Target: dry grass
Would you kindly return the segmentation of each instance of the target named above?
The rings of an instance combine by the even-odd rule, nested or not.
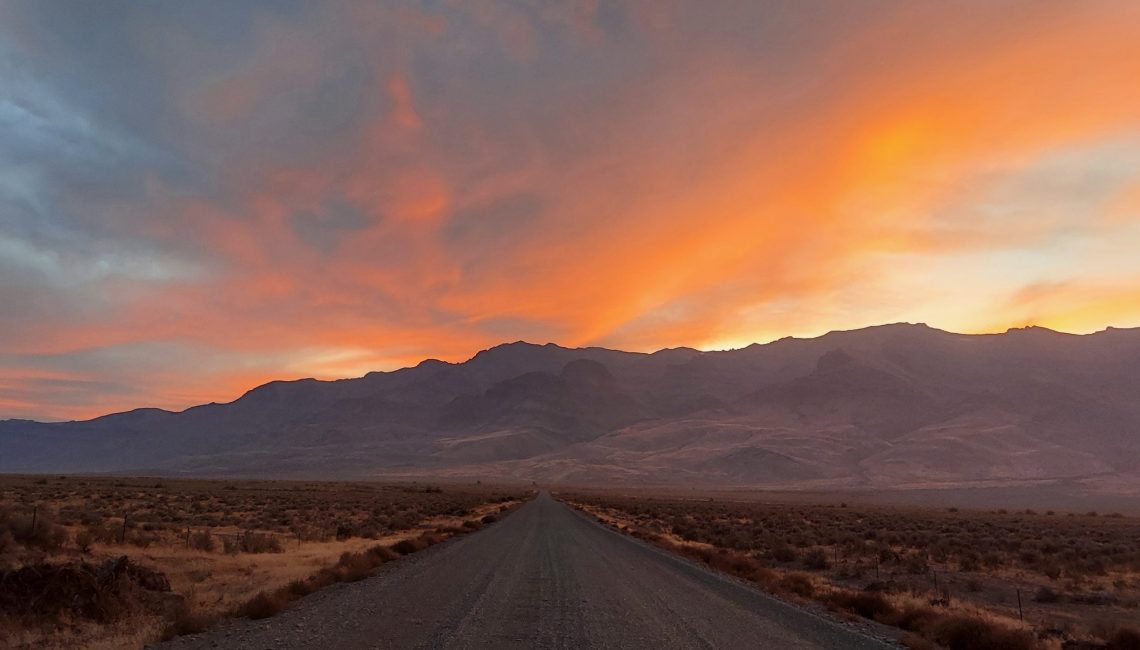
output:
[[[238,615],[258,618],[271,615],[298,598],[335,582],[362,579],[386,562],[456,535],[474,531],[527,496],[526,492],[479,486],[450,486],[169,480],[60,477],[1,477],[0,490],[0,572],[34,564],[52,566],[97,563],[128,554],[132,563],[154,570],[168,579],[173,597],[160,608],[134,608],[128,613],[97,622],[75,612],[38,612],[37,616],[0,617],[0,635],[14,647],[138,647],[158,638],[200,631],[221,617]]]
[[[380,543],[395,543],[413,533],[409,531],[374,539],[353,539],[341,541],[309,542],[287,547],[283,552],[272,554],[236,554],[214,553],[176,548],[149,548],[133,555],[137,560],[149,566],[153,566],[167,574],[174,591],[185,595],[195,609],[218,613],[233,608],[264,589],[272,589],[295,580],[306,578],[320,569],[335,564],[343,554],[360,552]],[[114,552],[115,548],[108,548],[105,552]],[[104,550],[96,547],[95,552]]]
[[[1081,641],[1091,648],[1131,643],[1130,628],[1140,617],[1140,520],[1121,516],[1065,515],[1049,513],[860,506],[763,503],[692,498],[658,498],[593,491],[558,495],[610,526],[758,584],[789,599],[820,602],[843,615],[865,618],[906,630],[910,647],[989,648],[1060,648],[1064,641]]]

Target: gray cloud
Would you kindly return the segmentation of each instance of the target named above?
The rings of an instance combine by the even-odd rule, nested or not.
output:
[[[728,160],[742,164],[733,189],[754,196],[752,180],[796,162],[772,187],[788,182],[841,183],[818,170],[834,164],[832,139],[867,126],[849,119],[857,99],[888,97],[908,79],[922,89],[936,88],[921,64],[988,50],[980,45],[1012,42],[1002,31],[1033,18],[1021,3],[975,3],[957,17],[938,5],[865,0],[843,3],[790,0],[695,2],[550,2],[505,0],[378,3],[262,0],[250,2],[0,0],[0,355],[36,350],[0,363],[57,374],[28,383],[10,400],[79,406],[103,396],[148,395],[147,377],[209,357],[208,373],[280,369],[301,346],[410,350],[435,342],[466,351],[499,338],[636,336],[656,321],[687,323],[703,308],[715,282],[731,282],[733,296],[715,301],[725,314],[740,296],[763,294],[779,252],[763,249],[789,214],[744,213],[719,237],[705,237],[723,215],[703,212]],[[1048,170],[1007,188],[1015,203],[1035,211],[1034,192],[1075,213],[1120,184],[1129,160],[1112,162],[1102,176],[1051,184],[1070,169]],[[709,249],[751,237],[766,254],[697,279],[670,265],[690,253],[717,265]],[[602,283],[634,274],[656,284],[639,295],[600,291]],[[668,252],[636,266],[622,240]],[[590,276],[578,305],[569,294],[582,273]],[[597,323],[569,322],[594,309],[606,317]],[[959,223],[965,207],[951,204],[944,222]],[[866,112],[877,117],[893,106],[886,98]],[[742,232],[768,218],[771,227]],[[698,238],[707,249],[684,250]]]
[[[358,206],[339,198],[329,200],[317,210],[294,213],[291,218],[292,226],[297,235],[311,245],[325,252],[333,252],[344,237],[349,237],[355,232],[368,228],[374,223]]]

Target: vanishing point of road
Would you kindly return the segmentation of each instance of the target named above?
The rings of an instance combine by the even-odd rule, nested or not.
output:
[[[543,493],[499,522],[478,532],[387,564],[376,576],[359,582],[334,586],[305,598],[275,617],[258,621],[230,620],[203,634],[177,639],[162,647],[179,648],[319,649],[378,648],[489,648],[500,649],[671,648],[874,649],[892,647],[832,621],[763,594],[740,583],[605,528]]]

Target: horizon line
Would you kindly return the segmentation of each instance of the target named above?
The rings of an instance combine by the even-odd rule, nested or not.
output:
[[[674,350],[689,350],[702,354],[711,354],[733,352],[756,347],[763,347],[786,341],[808,341],[821,339],[830,335],[847,333],[891,327],[904,327],[919,328],[956,336],[1000,336],[1019,331],[1036,330],[1072,337],[1090,337],[1104,334],[1110,331],[1123,331],[1140,330],[1140,326],[1125,326],[1107,325],[1100,329],[1089,332],[1069,332],[1035,324],[1009,327],[1003,331],[977,332],[956,332],[932,326],[924,322],[897,321],[847,329],[833,329],[814,336],[801,336],[789,335],[765,341],[756,341],[739,347],[706,349],[685,345],[661,348],[650,352],[625,350],[597,345],[569,346],[553,342],[537,343],[522,339],[497,344],[477,351],[462,361],[447,361],[432,357],[425,357],[415,364],[386,370],[371,370],[361,375],[321,378],[311,376],[286,379],[275,379],[258,384],[244,391],[232,400],[221,402],[215,401],[191,404],[180,410],[141,406],[120,411],[114,411],[83,419],[59,419],[40,416],[34,417],[0,418],[0,422],[31,422],[50,424],[85,422],[105,417],[143,411],[158,411],[170,414],[178,414],[203,406],[233,404],[259,388],[277,383],[290,383],[308,381],[328,383],[361,379],[373,374],[387,374],[415,368],[430,362],[434,362],[456,366],[466,364],[482,354],[500,348],[519,344],[537,347],[554,347],[566,350],[601,350],[647,356]]]

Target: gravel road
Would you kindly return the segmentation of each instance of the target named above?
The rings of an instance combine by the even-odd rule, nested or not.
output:
[[[814,614],[752,590],[742,584],[600,526],[544,493],[500,522],[480,532],[429,549],[386,566],[379,575],[360,582],[335,586],[306,598],[278,616],[260,621],[230,620],[204,634],[176,639],[161,648],[337,649],[344,648],[656,648],[834,648],[853,649],[893,647]]]

